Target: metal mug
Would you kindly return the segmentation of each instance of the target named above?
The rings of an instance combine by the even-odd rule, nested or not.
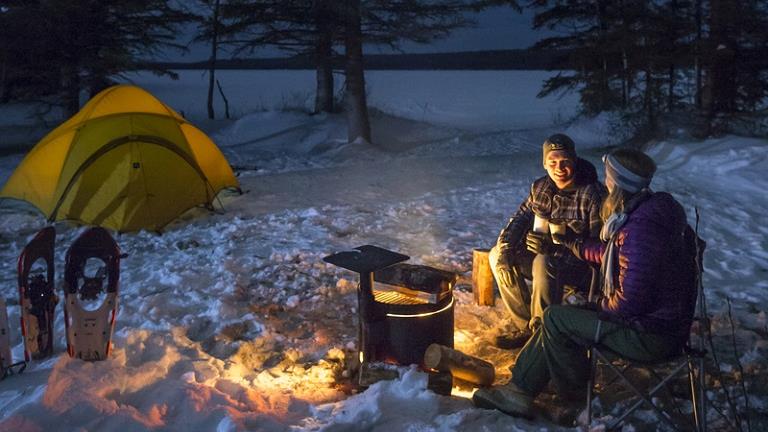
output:
[[[560,223],[549,221],[548,228],[551,235],[553,243],[560,244],[560,243],[556,237],[556,235],[563,236],[566,234],[566,229],[567,227],[565,223]]]

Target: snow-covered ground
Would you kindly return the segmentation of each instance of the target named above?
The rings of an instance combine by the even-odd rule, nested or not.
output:
[[[413,368],[401,367],[399,379],[377,383],[360,394],[352,393],[344,365],[355,347],[355,275],[321,261],[327,253],[371,243],[410,255],[411,261],[458,272],[455,347],[495,363],[499,383],[507,381],[514,355],[489,344],[506,315],[500,303],[493,307],[474,306],[470,289],[472,248],[491,245],[506,219],[526,195],[530,181],[542,174],[540,142],[556,129],[574,136],[581,155],[597,163],[604,147],[612,143],[606,118],[563,124],[577,111],[575,97],[535,99],[544,72],[372,72],[367,75],[375,139],[381,149],[346,144],[344,118],[339,115],[309,116],[296,109],[311,103],[312,71],[223,71],[219,75],[238,121],[204,121],[205,76],[187,70],[177,83],[144,74],[133,79],[207,130],[237,169],[245,195],[222,194],[223,215],[193,209],[171,225],[162,236],[143,232],[116,238],[127,257],[122,261],[120,307],[112,355],[107,361],[91,363],[70,359],[65,352],[63,313],[57,307],[55,354],[50,360],[31,363],[25,372],[0,382],[0,431],[95,430],[213,430],[442,431],[559,429],[543,415],[532,422],[473,407],[466,398],[438,396],[426,388],[426,375]],[[694,206],[701,212],[701,236],[708,241],[704,279],[718,352],[727,378],[736,375],[726,297],[732,300],[736,339],[754,411],[753,425],[766,424],[768,347],[768,218],[766,141],[729,136],[700,142],[661,142],[649,151],[661,166],[652,187],[673,193],[685,206],[692,222]],[[24,206],[5,204],[0,207],[0,294],[8,300],[15,359],[23,356],[16,285],[16,259],[27,241],[45,224],[43,218]],[[82,229],[57,223],[56,274],[61,275],[66,250]],[[18,107],[4,107],[3,130],[27,130],[29,124]],[[0,159],[0,181],[4,182],[24,155],[8,150]],[[646,410],[635,416],[626,430],[655,429]],[[726,430],[716,411],[709,410],[715,429]],[[722,406],[722,392],[713,387],[710,396]],[[594,423],[595,430],[612,415],[609,411]]]

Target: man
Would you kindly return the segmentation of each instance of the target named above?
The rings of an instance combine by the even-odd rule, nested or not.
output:
[[[587,291],[592,273],[589,265],[578,259],[565,247],[552,243],[549,234],[531,233],[535,217],[546,219],[549,223],[566,226],[565,235],[572,238],[596,238],[601,230],[600,208],[607,189],[598,182],[595,168],[590,162],[576,157],[574,141],[565,134],[554,134],[543,143],[543,166],[548,174],[534,181],[528,196],[501,232],[489,255],[490,264],[504,303],[511,314],[511,324],[518,330],[497,336],[496,345],[501,348],[509,349],[522,347],[531,336],[533,330],[540,325],[544,310],[551,304],[560,304],[565,284]],[[532,280],[532,288],[528,288],[523,276]]]

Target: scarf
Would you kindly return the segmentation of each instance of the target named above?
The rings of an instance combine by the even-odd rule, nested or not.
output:
[[[613,213],[604,224],[601,230],[600,237],[601,241],[606,242],[607,246],[602,258],[601,268],[602,282],[602,291],[604,298],[611,298],[615,292],[619,282],[618,246],[616,244],[616,238],[620,230],[626,223],[631,213],[643,202],[651,196],[652,192],[648,189],[643,189],[626,202],[624,211],[620,213]]]

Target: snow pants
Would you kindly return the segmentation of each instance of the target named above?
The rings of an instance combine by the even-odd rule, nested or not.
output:
[[[540,393],[551,379],[559,395],[567,397],[581,396],[586,389],[590,368],[587,353],[588,346],[594,343],[598,322],[601,321],[599,340],[600,345],[625,358],[647,362],[664,359],[680,351],[681,343],[679,337],[654,334],[639,331],[625,325],[599,319],[596,311],[565,305],[552,305],[544,313],[543,325],[536,330],[531,338],[521,351],[512,370],[512,380],[519,387],[534,396]]]
[[[561,303],[565,285],[570,285],[587,294],[592,275],[591,269],[587,263],[576,259],[570,260],[556,258],[545,255],[536,255],[527,251],[510,251],[514,256],[506,256],[496,253],[489,253],[489,263],[500,293],[501,298],[505,306],[510,313],[510,321],[519,331],[528,328],[533,329],[540,324],[545,310],[549,305]],[[519,277],[513,279],[511,285],[506,284],[497,275],[496,265],[501,258],[513,263]],[[525,283],[525,279],[531,280],[531,286]]]

